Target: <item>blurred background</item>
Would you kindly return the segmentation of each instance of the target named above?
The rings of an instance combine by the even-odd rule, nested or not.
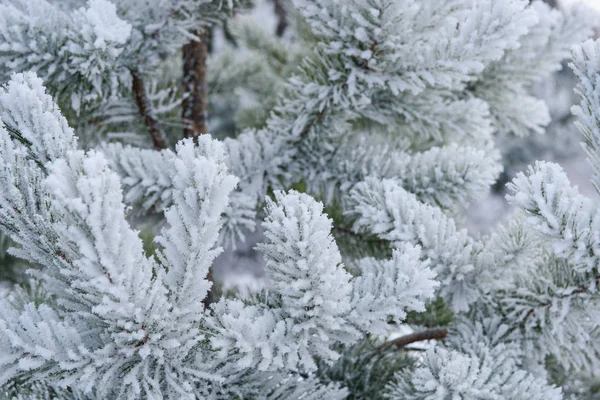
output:
[[[583,3],[599,11],[600,11],[600,1],[598,0],[550,0],[546,2],[550,4],[557,6],[557,2],[560,6],[567,6],[573,3]]]

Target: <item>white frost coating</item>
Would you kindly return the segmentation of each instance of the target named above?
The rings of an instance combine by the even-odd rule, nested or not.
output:
[[[521,39],[519,47],[508,51],[503,58],[490,64],[483,73],[479,81],[474,86],[474,93],[489,104],[496,129],[505,134],[515,134],[519,136],[526,136],[532,132],[540,134],[544,133],[544,128],[550,121],[549,110],[543,101],[532,96],[529,88],[536,83],[562,68],[561,62],[568,57],[571,47],[591,36],[594,16],[583,7],[572,7],[562,12],[553,8],[541,1],[533,1],[530,10],[537,15],[537,21]]]
[[[472,258],[474,243],[465,230],[459,230],[452,219],[448,217],[438,208],[421,203],[414,195],[403,189],[400,183],[394,180],[381,180],[369,179],[354,188],[350,194],[348,208],[356,218],[354,230],[358,232],[365,231],[372,233],[396,246],[400,246],[404,243],[419,244],[423,251],[422,257],[430,259],[432,269],[437,273],[437,278],[441,283],[439,290],[440,295],[449,301],[456,311],[465,311],[473,301],[477,299],[479,291],[472,279],[475,268]]]
[[[330,233],[332,221],[322,214],[323,205],[313,200],[310,196],[291,191],[287,196],[280,192],[275,193],[277,203],[268,200],[267,207],[268,216],[263,225],[267,242],[259,246],[265,255],[269,292],[282,307],[284,315],[295,323],[292,333],[297,341],[312,354],[319,354],[326,359],[335,360],[338,356],[329,349],[332,341],[350,343],[358,339],[360,333],[348,323],[346,316],[351,311],[350,298],[352,290],[351,275],[344,270],[338,248]],[[306,366],[310,369],[314,368],[309,362]],[[299,354],[301,362],[306,358]]]
[[[159,212],[167,208],[172,204],[174,183],[169,172],[176,156],[174,152],[169,149],[160,152],[128,146],[124,146],[119,143],[111,143],[100,147],[109,161],[111,168],[121,175],[125,193],[125,202],[135,207],[136,212]],[[219,244],[235,246],[237,241],[243,240],[246,231],[254,231],[256,224],[256,215],[258,204],[258,193],[262,193],[264,184],[262,176],[245,177],[241,176],[239,185],[243,187],[231,193],[228,206],[223,213],[223,228],[220,235]],[[231,146],[232,141],[224,141],[223,146],[228,154],[224,159],[232,174],[240,169],[239,165],[244,163],[243,156],[249,152],[238,153],[239,149]],[[234,141],[235,145],[239,146],[240,142]]]
[[[579,118],[577,124],[585,139],[586,143],[586,150],[589,157],[588,159],[594,170],[592,182],[600,194],[600,42],[589,40],[573,50],[573,62],[571,65],[580,82],[577,87],[576,91],[581,98],[581,102],[579,106],[574,106],[572,110],[573,114]]]
[[[132,27],[129,23],[121,19],[117,15],[117,11],[116,7],[112,2],[105,0],[90,0],[87,9],[83,12],[88,23],[82,27],[84,36],[88,35],[88,31],[91,27],[95,36],[94,46],[105,51],[109,45],[113,43],[117,45],[124,45],[128,40],[131,33]]]
[[[567,369],[590,371],[597,369],[600,350],[594,324],[599,319],[597,313],[600,255],[600,208],[597,201],[580,194],[577,188],[572,186],[561,167],[553,163],[537,162],[524,174],[519,174],[509,186],[510,192],[507,199],[523,211],[526,223],[532,231],[537,232],[545,251],[528,274],[521,275],[515,282],[518,286],[514,290],[502,291],[501,312],[511,321],[519,321],[522,338],[537,338],[526,346],[539,356],[531,357],[537,364],[547,355],[553,355],[561,366]],[[589,41],[574,49],[574,69],[580,80],[578,92],[582,99],[581,105],[572,111],[582,118],[580,127],[585,137],[587,149],[591,163],[597,172],[599,154],[597,150],[598,136],[598,98],[597,83],[600,67],[597,56],[598,42]],[[596,185],[597,174],[593,179]]]
[[[600,211],[597,204],[579,193],[577,188],[573,188],[561,167],[555,164],[543,162],[537,162],[534,166],[529,168],[528,175],[519,174],[509,187],[512,194],[506,197],[510,202],[525,211],[528,216],[528,224],[547,237],[554,253],[579,265],[579,268],[589,271],[598,271],[598,263],[600,256]]]
[[[172,193],[173,183],[167,167],[175,155],[170,149],[160,152],[128,146],[124,146],[119,143],[110,143],[100,148],[109,162],[111,169],[118,173],[122,178],[122,183],[124,187],[124,200],[129,204],[144,212],[164,210],[172,204]]]
[[[41,84],[40,80],[31,73],[13,75],[13,79],[6,87],[0,90],[0,148],[2,161],[0,165],[0,181],[4,190],[0,191],[0,210],[2,227],[11,232],[12,240],[19,244],[21,248],[10,250],[14,254],[30,262],[48,265],[55,250],[52,242],[54,237],[50,229],[51,214],[46,205],[49,199],[41,183],[45,176],[43,163],[65,156],[69,150],[75,150],[76,140],[66,121]]]
[[[578,13],[560,13],[528,0],[370,0],[294,1],[298,12],[290,14],[289,34],[283,40],[250,25],[237,25],[237,47],[215,64],[209,63],[208,85],[217,108],[236,109],[232,93],[241,93],[245,116],[220,115],[210,125],[243,130],[220,143],[206,136],[160,152],[118,145],[104,146],[104,154],[76,149],[75,137],[50,97],[73,107],[65,115],[84,132],[139,132],[142,125],[132,100],[130,71],[137,67],[147,86],[150,111],[168,136],[180,135],[180,56],[176,54],[200,25],[220,23],[245,2],[212,0],[130,0],[111,3],[93,0],[83,7],[79,1],[11,0],[0,5],[0,75],[5,79],[13,71],[36,70],[49,84],[48,94],[34,74],[16,75],[0,94],[0,225],[19,246],[10,253],[41,266],[30,271],[45,292],[23,294],[17,302],[9,295],[0,304],[0,382],[21,387],[34,380],[32,397],[45,398],[51,390],[72,397],[177,399],[182,398],[337,399],[346,396],[416,398],[558,398],[560,391],[533,376],[545,377],[544,364],[552,358],[570,377],[600,370],[598,327],[598,207],[571,188],[559,168],[540,164],[514,182],[514,201],[527,211],[488,237],[470,238],[450,216],[487,188],[501,170],[493,141],[496,129],[521,134],[541,129],[548,110],[525,90],[531,83],[555,70],[569,45],[587,35],[587,23],[577,24]],[[222,243],[233,243],[256,224],[266,194],[273,194],[266,211],[265,288],[243,297],[230,292],[206,310],[202,302],[212,283],[206,277]],[[404,350],[377,353],[375,340],[405,322],[415,325],[449,324],[447,340],[429,343],[430,355]],[[597,46],[586,44],[576,55],[584,101],[580,110],[590,131],[595,129]],[[153,257],[146,257],[138,234],[127,222],[124,202],[166,215]],[[381,368],[414,361],[416,368],[400,368],[396,386]],[[283,193],[294,186],[321,198],[325,204],[297,192]],[[322,211],[330,209],[335,225]]]
[[[449,398],[466,399],[510,399],[559,400],[563,399],[562,390],[546,383],[545,379],[538,377],[524,369],[520,361],[521,352],[519,347],[510,342],[510,327],[501,324],[497,319],[484,319],[474,323],[470,321],[459,320],[456,325],[456,330],[452,331],[449,339],[443,345],[430,349],[420,361],[415,371],[411,375],[401,372],[397,374],[397,382],[390,385],[390,392],[386,398],[394,400],[415,400],[419,399],[440,400]]]
[[[416,369],[412,376],[407,377],[399,376],[400,382],[390,387],[389,399],[396,400],[441,400],[449,398],[464,399],[496,398],[501,399],[505,398],[541,400],[563,400],[562,391],[545,383],[542,379],[537,378],[518,368],[515,362],[502,353],[502,345],[490,350],[485,349],[479,354],[462,353],[457,351],[438,347],[427,351],[421,366]]]
[[[173,301],[180,307],[190,306],[200,313],[203,307],[202,302],[211,286],[205,278],[214,259],[222,250],[216,244],[222,224],[221,215],[228,205],[228,196],[237,184],[237,178],[228,174],[223,145],[204,135],[195,146],[190,138],[179,143],[176,150],[176,156],[171,159],[169,170],[173,183],[172,196],[174,204],[165,211],[165,218],[169,226],[154,240],[163,247],[159,252],[159,257],[166,270],[165,282],[174,297]]]
[[[92,360],[88,353],[81,337],[74,326],[61,320],[58,314],[49,307],[43,304],[37,307],[33,304],[26,304],[21,313],[12,306],[9,301],[3,300],[0,304],[0,350],[3,356],[0,365],[1,372],[0,377],[0,382],[5,382],[7,377],[20,371],[34,371],[41,367],[47,368],[46,374],[59,373],[63,370],[75,372],[74,370],[86,368]]]
[[[295,372],[299,367],[303,370],[314,370],[314,362],[311,356],[305,353],[299,354],[301,348],[299,344],[293,341],[295,336],[287,322],[278,310],[272,310],[258,306],[246,306],[241,300],[223,300],[212,306],[215,313],[214,323],[211,327],[216,333],[211,339],[211,346],[218,351],[219,357],[229,359],[236,369],[255,368],[261,371],[268,371],[274,369],[283,369]]]
[[[224,358],[227,354],[241,367],[256,365],[261,371],[276,367],[304,371],[315,371],[314,356],[326,362],[336,361],[340,355],[331,345],[335,343],[352,344],[360,338],[361,332],[376,333],[389,333],[392,328],[389,324],[390,317],[396,324],[404,320],[407,310],[422,311],[426,300],[432,297],[437,283],[427,264],[419,259],[420,252],[418,248],[406,246],[395,251],[392,260],[365,259],[360,263],[363,275],[354,279],[344,270],[338,249],[330,234],[331,222],[322,212],[322,205],[306,195],[291,191],[287,196],[280,192],[275,192],[276,202],[268,201],[267,209],[268,215],[264,225],[267,242],[258,247],[265,253],[267,279],[265,292],[268,308],[255,301],[252,307],[244,308],[244,304],[237,300],[227,300],[214,306],[216,321],[215,329],[220,332],[210,340]]]
[[[0,88],[0,116],[3,123],[7,125],[9,129],[13,129],[27,141],[29,150],[34,158],[42,163],[64,156],[68,150],[76,148],[77,141],[72,129],[68,125],[67,120],[63,117],[44,87],[41,79],[37,77],[35,73],[30,72],[23,74],[15,74],[5,88]]]
[[[127,223],[120,179],[100,152],[75,150],[72,132],[33,75],[29,86],[22,76],[16,76],[0,100],[0,110],[22,109],[34,111],[16,123],[15,129],[39,126],[40,121],[48,117],[50,133],[40,129],[26,130],[34,151],[41,152],[40,137],[49,133],[61,146],[47,151],[45,163],[28,160],[24,144],[0,125],[1,182],[6,189],[0,198],[2,226],[22,247],[14,253],[44,266],[32,272],[56,302],[37,306],[31,299],[20,302],[3,301],[0,305],[0,348],[5,356],[0,362],[0,385],[26,374],[34,379],[90,396],[136,398],[202,398],[232,394],[240,379],[256,380],[264,373],[300,378],[298,373],[312,374],[317,367],[316,360],[331,362],[339,358],[338,345],[357,343],[368,331],[367,320],[382,328],[390,315],[399,323],[407,310],[420,310],[433,291],[432,273],[418,258],[418,251],[410,246],[397,252],[376,281],[392,276],[397,280],[384,293],[390,300],[399,295],[397,303],[352,309],[352,302],[365,303],[383,293],[367,279],[354,279],[344,268],[339,250],[331,235],[332,222],[323,213],[323,205],[305,194],[275,192],[276,202],[268,201],[265,227],[267,242],[261,246],[267,261],[267,292],[246,301],[222,299],[207,312],[202,302],[211,284],[205,277],[220,248],[216,245],[230,194],[238,180],[228,173],[226,147],[208,136],[183,141],[165,159],[173,204],[165,212],[167,225],[156,240],[159,246],[157,259],[146,257],[138,233]],[[255,388],[259,394],[272,393],[275,399],[289,393],[300,397],[302,392],[314,394],[314,398],[337,398],[347,393],[335,384],[312,387],[308,390],[281,377],[273,385]]]
[[[6,79],[12,71],[19,72],[34,71],[44,78],[52,89],[52,94],[65,97],[78,114],[85,105],[115,91],[123,79],[123,70],[117,59],[129,41],[132,25],[118,17],[115,5],[105,0],[92,0],[88,7],[66,10],[58,5],[44,0],[15,0],[0,6],[0,66],[0,76]]]
[[[501,58],[505,50],[518,47],[518,38],[527,32],[527,28],[535,22],[535,15],[528,10],[524,12],[527,2],[519,0],[504,1],[500,3],[493,1],[467,1],[444,3],[411,0],[407,2],[354,0],[349,2],[331,1],[327,5],[311,0],[294,0],[294,4],[308,21],[313,31],[321,40],[320,44],[326,53],[341,56],[348,72],[336,78],[346,80],[349,93],[360,93],[359,85],[386,87],[396,94],[408,90],[415,94],[421,92],[428,86],[453,87],[469,80],[471,75],[481,72],[488,62]],[[369,67],[370,73],[361,69],[361,63]]]
[[[86,119],[93,118],[87,113],[100,103],[106,105],[131,89],[131,68],[146,72],[153,70],[164,60],[164,56],[175,52],[192,37],[192,31],[208,21],[212,22],[222,19],[231,12],[230,6],[239,6],[239,2],[177,0],[171,1],[140,1],[136,0],[112,2],[105,0],[91,0],[83,7],[80,2],[58,2],[43,0],[11,0],[0,4],[0,77],[6,81],[12,72],[36,71],[52,90],[52,94],[65,100],[75,112]]]
[[[392,321],[398,324],[405,319],[407,310],[421,312],[425,310],[425,302],[433,297],[439,283],[434,280],[435,274],[429,267],[429,262],[421,260],[420,248],[406,244],[394,251],[391,260],[379,260],[368,258],[359,261],[359,267],[361,275],[353,280],[352,312],[351,316],[356,324],[363,330],[373,334],[387,336],[394,327],[388,323]]]

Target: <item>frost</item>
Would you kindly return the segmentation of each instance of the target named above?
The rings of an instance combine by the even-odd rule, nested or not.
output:
[[[83,36],[89,36],[88,29],[92,28],[95,38],[94,44],[98,49],[107,50],[107,46],[114,42],[117,45],[124,45],[129,38],[132,28],[130,24],[118,18],[116,11],[116,6],[112,3],[106,0],[91,0],[89,3],[89,8],[85,10],[84,14],[88,24],[83,26]]]
[[[570,47],[591,35],[589,15],[577,8],[561,11],[528,0],[291,0],[285,4],[287,29],[282,38],[272,33],[260,14],[273,4],[259,1],[254,11],[246,0],[164,0],[88,1],[8,0],[0,4],[0,80],[8,82],[0,88],[0,228],[11,239],[9,253],[29,267],[28,275],[3,286],[0,301],[0,398],[298,399],[389,398],[393,399],[502,398],[560,399],[565,392],[587,386],[600,367],[598,275],[600,231],[597,200],[582,196],[557,165],[539,161],[511,183],[509,201],[521,210],[488,235],[472,236],[462,227],[461,211],[488,191],[503,169],[495,140],[502,135],[541,133],[549,118],[548,107],[529,92],[530,86],[558,70]],[[181,140],[181,106],[188,98],[182,87],[181,48],[199,37],[200,28],[216,32],[205,65],[212,135]],[[599,187],[599,43],[590,41],[574,49],[573,62],[582,101],[576,109]],[[235,271],[262,264],[262,283],[243,293],[214,283],[210,270],[218,264],[235,264]],[[152,149],[147,130],[164,134],[160,152]],[[259,245],[239,246],[247,236]]]
[[[387,276],[394,275],[394,267],[400,267],[395,284],[386,291],[387,297],[402,296],[386,311],[371,307],[352,308],[352,302],[365,304],[378,293],[378,288],[350,275],[343,267],[340,253],[331,234],[331,221],[323,213],[323,205],[306,194],[275,192],[275,201],[267,201],[265,228],[266,242],[260,246],[267,261],[267,281],[265,293],[250,302],[224,298],[205,311],[203,301],[212,284],[206,278],[213,260],[221,250],[217,244],[230,194],[238,180],[228,172],[226,146],[208,136],[180,142],[174,153],[168,153],[168,178],[172,185],[170,206],[164,211],[167,224],[155,240],[159,247],[156,259],[145,257],[140,237],[127,223],[120,179],[101,152],[76,150],[74,136],[34,75],[16,75],[0,98],[0,116],[19,116],[12,109],[32,110],[28,118],[15,119],[12,134],[2,127],[0,154],[7,160],[0,171],[0,179],[10,190],[2,195],[3,226],[22,247],[14,253],[45,266],[33,273],[56,300],[54,307],[25,300],[22,305],[6,300],[1,305],[2,384],[24,372],[43,380],[55,378],[86,394],[98,393],[101,397],[123,392],[128,398],[167,397],[174,392],[190,397],[219,393],[221,389],[210,390],[211,384],[233,382],[240,376],[264,373],[310,374],[316,370],[316,359],[331,361],[340,358],[335,345],[356,343],[370,328],[361,322],[369,320],[381,327],[390,314],[399,322],[405,317],[405,310],[421,309],[436,283],[430,270],[415,257],[414,249],[400,250],[384,268]],[[43,152],[38,143],[48,134],[60,145]],[[333,385],[313,388],[321,395],[345,393]],[[39,160],[30,160],[24,149],[28,145]],[[47,119],[50,132],[35,127]]]

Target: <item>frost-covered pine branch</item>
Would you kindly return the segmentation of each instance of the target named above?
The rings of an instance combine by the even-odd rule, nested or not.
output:
[[[123,100],[135,107],[134,120],[144,123],[157,149],[169,147],[168,135],[149,94],[150,87],[160,81],[160,69],[166,60],[173,56],[186,42],[197,39],[195,32],[202,27],[215,24],[228,17],[233,10],[245,5],[245,1],[181,0],[169,2],[155,1],[149,2],[133,0],[114,3],[103,0],[91,0],[85,4],[49,2],[45,0],[26,1],[11,0],[1,5],[0,36],[0,77],[6,81],[12,72],[33,70],[43,78],[64,109],[73,111],[79,119],[78,131],[92,135],[98,131],[98,119],[110,119],[113,111],[110,106]],[[189,96],[179,95],[178,104]]]
[[[327,197],[358,182],[374,171],[347,171],[346,157],[352,156],[361,126],[367,123],[374,125],[374,142],[389,141],[386,137],[379,138],[387,125],[409,137],[414,142],[400,147],[405,159],[412,155],[420,162],[443,163],[443,152],[453,153],[452,148],[439,147],[456,143],[473,145],[461,159],[466,165],[454,165],[453,161],[440,169],[423,167],[417,176],[408,178],[407,186],[424,197],[426,201],[452,209],[459,203],[483,193],[499,171],[491,141],[492,127],[488,105],[479,99],[465,98],[467,83],[477,78],[491,63],[501,60],[506,51],[519,47],[519,39],[536,20],[534,11],[520,1],[510,1],[502,7],[479,3],[474,10],[468,1],[447,9],[424,3],[402,6],[394,2],[368,3],[357,2],[339,15],[336,4],[316,14],[318,7],[307,1],[295,4],[299,14],[312,29],[311,47],[300,66],[281,87],[284,95],[273,108],[263,127],[242,132],[232,143],[231,167],[238,176],[251,177],[250,191],[258,190],[260,200],[268,187],[277,189],[299,180],[309,182],[311,191]],[[436,61],[416,60],[403,53],[421,47]],[[379,26],[374,38],[349,35],[355,24],[360,33],[370,26]],[[382,147],[375,146],[362,164],[380,163]],[[324,26],[340,26],[341,19],[345,20],[343,29],[328,31]],[[497,17],[500,25],[488,29],[492,16]],[[433,181],[440,189],[418,187]],[[398,151],[395,147],[384,143],[383,151]],[[442,195],[442,187],[452,187],[453,193]],[[389,170],[396,177],[403,176],[402,171]],[[335,180],[341,173],[345,175],[342,182]],[[397,40],[406,41],[401,45],[395,45]],[[388,132],[388,138],[399,133]],[[244,29],[257,29],[245,24]]]
[[[500,61],[492,63],[484,72],[480,81],[472,84],[474,94],[488,103],[497,129],[503,133],[510,133],[520,136],[525,136],[532,132],[540,134],[550,121],[549,111],[543,101],[533,96],[530,92],[532,85],[547,77],[552,73],[561,69],[561,62],[569,57],[569,52],[572,46],[580,43],[591,36],[591,30],[595,17],[594,13],[583,6],[573,6],[561,12],[539,1],[533,1],[532,6],[536,13],[538,20],[521,40],[518,48],[510,50]]]
[[[579,375],[587,379],[594,375],[598,364],[598,330],[594,322],[597,318],[596,305],[599,299],[597,292],[600,274],[598,268],[598,243],[600,232],[598,224],[598,205],[596,201],[580,194],[577,188],[572,186],[561,167],[553,163],[538,162],[528,170],[527,175],[521,174],[511,183],[509,201],[523,210],[528,226],[537,232],[547,251],[543,263],[536,267],[535,278],[523,279],[521,288],[505,298],[503,307],[511,318],[523,324],[523,329],[530,335],[540,329],[535,335],[538,342],[532,344],[554,356],[558,364],[568,371],[578,371]],[[598,157],[594,144],[600,131],[594,116],[600,109],[597,105],[597,92],[594,88],[600,72],[597,55],[599,42],[590,40],[573,50],[573,68],[580,81],[577,91],[581,97],[581,105],[572,109],[581,120],[579,126],[586,140],[585,144],[592,166],[596,165]]]
[[[581,196],[557,166],[541,162],[512,183],[510,201],[524,210],[487,235],[470,236],[460,220],[465,206],[485,193],[502,171],[494,135],[540,132],[547,121],[545,104],[528,93],[530,85],[557,69],[568,48],[589,35],[589,18],[580,11],[554,12],[538,1],[514,0],[338,0],[334,1],[292,0],[286,3],[287,32],[281,37],[253,12],[240,16],[248,2],[203,0],[54,2],[10,0],[0,8],[0,76],[8,82],[0,91],[0,226],[15,244],[10,253],[29,263],[28,282],[4,287],[0,299],[0,394],[5,397],[279,399],[408,398],[561,398],[590,382],[598,368],[597,221],[595,201]],[[244,255],[218,259],[260,226],[252,236],[264,271],[263,285],[255,293],[225,292],[209,306],[204,299],[217,286],[206,277],[218,262],[245,265]],[[597,44],[589,42],[574,54],[583,102],[579,109],[590,158],[597,161]],[[204,61],[184,70],[181,50],[211,28],[213,43],[201,42]],[[142,236],[133,225],[151,213],[154,223]],[[189,119],[199,122],[186,140],[178,141]],[[202,83],[202,107],[195,101]]]
[[[422,364],[409,374],[398,377],[398,383],[391,385],[389,399],[429,399],[450,397],[463,398],[518,398],[547,399],[562,399],[561,389],[549,386],[544,380],[527,373],[519,364],[519,349],[513,345],[503,343],[502,338],[510,327],[499,324],[497,320],[487,320],[482,323],[473,324],[469,322],[459,324],[456,330],[444,347],[437,347],[426,352]]]
[[[307,394],[300,376],[294,386],[284,377],[297,372],[314,373],[316,357],[334,362],[339,356],[333,345],[344,343],[352,344],[371,331],[389,332],[388,320],[403,321],[408,310],[421,310],[436,284],[432,271],[418,259],[419,249],[408,247],[397,252],[391,261],[380,265],[374,260],[364,260],[365,276],[354,278],[344,270],[337,246],[330,234],[331,220],[322,214],[323,206],[306,194],[278,192],[267,208],[266,243],[261,246],[267,260],[268,290],[249,304],[237,299],[223,299],[206,311],[202,301],[211,285],[205,278],[211,263],[222,249],[216,245],[228,196],[238,180],[227,172],[225,146],[205,136],[196,145],[189,139],[180,143],[170,159],[169,175],[173,183],[171,206],[165,211],[167,225],[156,239],[159,249],[157,258],[146,258],[137,232],[127,223],[120,181],[100,152],[75,150],[74,135],[34,74],[15,75],[1,98],[3,157],[15,160],[4,164],[3,181],[12,186],[11,179],[27,183],[2,196],[2,213],[11,224],[3,224],[13,239],[24,246],[14,253],[43,267],[33,273],[43,284],[51,303],[2,301],[2,384],[18,379],[42,382],[50,388],[74,390],[88,396],[110,396],[170,398],[217,396],[243,389],[235,384],[250,374],[272,373],[282,380],[273,386],[270,397]],[[35,204],[44,204],[41,209],[22,208],[29,216],[10,204],[19,196],[26,196]],[[314,395],[320,398],[344,393],[334,385],[321,387]],[[39,145],[46,134],[55,139],[44,155]],[[361,307],[377,297],[381,299],[378,307]],[[48,120],[48,130],[31,129]],[[11,122],[11,133],[5,128],[4,119]],[[29,218],[36,218],[37,224],[29,228]],[[38,111],[20,116],[19,110]],[[15,172],[13,165],[24,167]]]

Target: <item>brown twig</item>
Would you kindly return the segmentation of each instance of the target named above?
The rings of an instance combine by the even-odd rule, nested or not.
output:
[[[382,245],[390,243],[389,241],[375,237],[366,237],[362,235],[347,227],[340,225],[336,225],[332,228],[333,232],[337,232],[343,234],[354,237],[361,240],[368,242],[375,243]]]
[[[570,293],[565,295],[557,296],[561,299],[565,299],[582,294],[588,293],[591,287],[583,286],[578,287]],[[533,314],[537,308],[549,308],[555,303],[552,301],[548,301],[550,302],[543,303],[538,306],[530,309],[525,316],[523,323],[525,323]],[[600,274],[594,278],[596,286],[600,285]]]
[[[168,148],[169,146],[167,139],[161,129],[157,119],[152,114],[152,107],[148,99],[144,82],[137,72],[132,71],[132,89],[134,93],[139,112],[142,117],[152,139],[153,144],[156,149],[161,150]]]
[[[286,30],[288,25],[287,14],[286,10],[283,4],[282,0],[274,0],[274,11],[278,18],[278,22],[276,30],[277,37],[282,37]]]
[[[400,348],[416,342],[430,340],[440,340],[445,339],[448,333],[447,329],[441,328],[431,329],[406,335],[385,343],[379,346],[375,349],[375,353],[380,353],[392,347]]]
[[[198,39],[191,41],[183,46],[183,90],[185,95],[182,105],[182,118],[186,126],[184,129],[184,137],[189,138],[196,138],[201,135],[208,133],[207,120],[208,98],[206,62],[208,51],[209,28],[205,28],[193,32]]]

